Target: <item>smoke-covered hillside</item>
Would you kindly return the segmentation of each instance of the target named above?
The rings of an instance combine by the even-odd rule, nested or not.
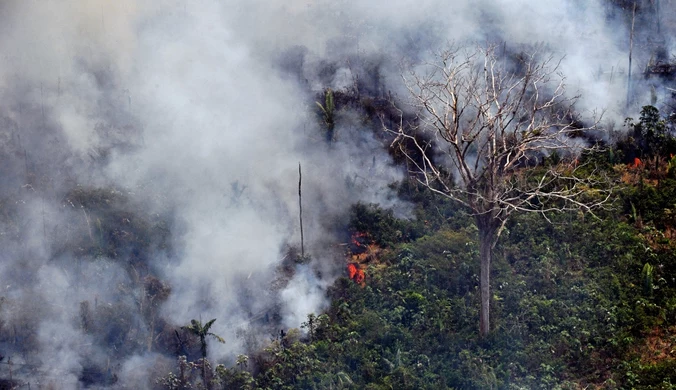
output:
[[[199,346],[183,327],[193,319],[217,319],[211,330],[225,338],[226,344],[209,343],[209,358],[231,364],[236,355],[264,346],[273,331],[299,327],[309,313],[319,313],[330,305],[325,290],[344,272],[344,246],[350,206],[358,202],[378,204],[402,218],[413,218],[413,206],[390,185],[406,178],[406,168],[387,150],[392,138],[381,130],[380,113],[385,119],[393,101],[406,112],[407,92],[400,78],[402,64],[420,64],[451,41],[461,45],[494,44],[507,57],[535,44],[560,59],[570,96],[581,95],[577,108],[584,120],[605,111],[602,129],[618,129],[626,116],[637,117],[640,107],[649,103],[668,110],[673,106],[676,42],[676,2],[670,0],[634,2],[602,0],[360,1],[330,0],[251,1],[7,0],[0,2],[0,351],[0,377],[9,379],[10,357],[13,382],[39,388],[152,388],[154,377],[172,370],[177,353],[199,358]],[[299,220],[299,163],[302,167],[304,256],[299,256],[301,244]],[[632,19],[634,23],[632,81],[627,78]],[[326,117],[328,89],[336,104],[329,121]]]

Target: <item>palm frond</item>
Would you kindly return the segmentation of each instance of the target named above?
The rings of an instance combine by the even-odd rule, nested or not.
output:
[[[323,105],[321,103],[317,102],[315,102],[316,104],[326,116],[327,112]]]
[[[209,321],[204,325],[203,330],[204,334],[207,334],[210,328],[216,320],[215,318]]]
[[[206,334],[212,336],[215,338],[221,343],[225,344],[225,340],[222,337],[210,332]]]

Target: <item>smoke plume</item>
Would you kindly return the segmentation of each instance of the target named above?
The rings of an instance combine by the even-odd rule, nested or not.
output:
[[[6,0],[0,4],[0,246],[0,353],[15,361],[15,377],[39,387],[74,388],[82,384],[106,388],[150,388],[153,372],[166,373],[172,358],[167,346],[177,344],[172,331],[194,319],[218,319],[211,330],[227,339],[226,345],[210,344],[210,358],[225,360],[251,347],[243,328],[257,340],[269,339],[269,326],[298,327],[310,312],[320,312],[327,304],[324,292],[345,267],[338,244],[347,209],[355,202],[378,203],[408,218],[409,206],[397,199],[388,184],[403,179],[403,172],[390,158],[372,117],[347,103],[337,108],[334,136],[329,141],[315,102],[322,103],[327,87],[339,94],[385,100],[407,97],[399,76],[399,63],[424,61],[449,42],[464,44],[500,44],[506,53],[539,44],[559,58],[571,94],[580,94],[582,111],[605,110],[609,119],[617,121],[628,115],[626,101],[629,25],[626,11],[610,1],[458,0],[391,1],[293,0],[284,2],[195,0],[148,1]],[[676,49],[669,37],[675,25],[672,0],[663,0],[659,32],[645,33],[653,14],[646,0],[636,29],[635,74],[656,61],[649,38],[668,54]],[[661,102],[671,95],[661,79],[637,79],[630,110],[636,110],[656,87]],[[298,163],[303,169],[303,208],[307,259],[293,259],[301,241],[298,220]]]

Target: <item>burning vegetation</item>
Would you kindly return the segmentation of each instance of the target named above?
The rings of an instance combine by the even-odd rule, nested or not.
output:
[[[359,264],[368,263],[377,260],[378,256],[382,250],[379,245],[369,238],[368,234],[357,232],[351,236],[351,244],[349,247],[349,257],[352,262]]]
[[[348,277],[356,283],[362,285],[364,284],[365,276],[365,272],[364,267],[369,263],[378,261],[378,256],[382,251],[380,247],[370,239],[368,234],[363,232],[355,232],[351,235],[347,256],[348,263],[347,267]]]
[[[361,265],[357,263],[351,263],[347,265],[347,270],[349,278],[355,282],[355,283],[360,284],[364,283],[365,276],[365,272],[362,268],[361,270]]]

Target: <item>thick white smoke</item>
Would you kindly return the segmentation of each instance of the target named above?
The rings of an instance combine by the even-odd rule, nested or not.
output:
[[[4,299],[0,312],[6,328],[28,321],[36,325],[23,350],[7,335],[0,346],[17,354],[16,360],[34,364],[48,377],[62,376],[61,388],[74,387],[93,363],[104,376],[113,371],[123,386],[143,388],[149,384],[137,366],[161,366],[166,357],[148,351],[144,344],[123,351],[98,347],[85,330],[91,312],[130,322],[129,340],[155,337],[136,310],[142,303],[129,270],[105,256],[84,259],[60,249],[79,235],[95,242],[99,222],[78,205],[62,201],[65,194],[80,186],[119,189],[148,215],[170,216],[173,253],[151,252],[149,265],[173,290],[157,313],[169,324],[182,325],[194,318],[217,319],[213,331],[226,337],[226,345],[211,344],[210,354],[215,360],[244,351],[236,333],[255,314],[275,308],[284,327],[298,327],[309,312],[317,312],[327,304],[323,293],[341,268],[332,249],[332,225],[354,201],[375,202],[405,215],[408,208],[396,200],[386,185],[403,177],[361,115],[345,109],[339,112],[335,141],[328,145],[313,102],[324,88],[349,89],[359,80],[376,96],[404,96],[397,69],[401,59],[421,60],[448,42],[506,42],[509,48],[539,43],[564,59],[561,65],[571,92],[582,94],[581,108],[604,109],[615,119],[625,115],[627,37],[626,18],[609,15],[608,1],[461,0],[331,1],[327,0],[255,1],[180,0],[138,2],[131,0],[6,0],[0,4],[0,155],[5,183],[0,185],[0,233],[6,250],[0,256],[0,294]],[[306,246],[313,262],[291,266],[291,280],[280,281],[278,270],[288,244],[298,245],[298,164],[302,163]],[[644,67],[649,57],[637,49],[636,64]],[[664,26],[672,25],[673,12],[665,12]],[[110,345],[125,344],[111,336]]]

